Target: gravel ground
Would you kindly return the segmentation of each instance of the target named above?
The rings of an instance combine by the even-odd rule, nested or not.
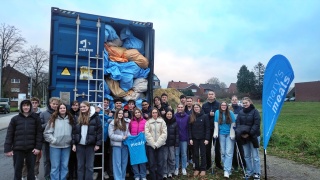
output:
[[[282,180],[286,179],[287,180],[319,180],[320,178],[320,169],[318,168],[313,167],[309,165],[301,164],[299,164],[293,161],[269,155],[267,155],[267,175],[268,179]],[[264,177],[264,160],[263,155],[264,154],[260,155],[261,159],[261,165],[262,165],[261,169],[263,177]]]

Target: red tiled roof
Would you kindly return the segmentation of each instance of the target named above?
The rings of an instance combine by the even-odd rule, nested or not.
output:
[[[179,82],[181,81],[177,82],[171,81],[169,82],[168,83],[167,89],[168,88],[183,89],[187,88],[187,87],[191,85],[186,82]]]

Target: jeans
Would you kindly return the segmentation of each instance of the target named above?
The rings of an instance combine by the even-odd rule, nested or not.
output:
[[[206,145],[204,143],[205,140],[203,139],[193,139],[193,161],[195,164],[195,170],[202,171],[206,171]],[[200,150],[200,159],[199,156],[199,148]],[[199,162],[201,158],[201,165]],[[207,147],[209,145],[208,143]]]
[[[28,172],[27,175],[27,179],[29,180],[33,180],[35,179],[34,170],[36,155],[33,154],[32,150],[28,150],[24,151],[13,151],[13,156],[14,174],[14,180],[21,180],[22,176],[22,170],[24,163],[24,159],[26,160],[26,164]]]
[[[166,174],[173,174],[175,170],[175,147],[173,146],[164,146],[163,148],[164,160],[163,172],[164,176]]]
[[[219,138],[221,150],[221,157],[224,167],[224,171],[226,171],[230,174],[231,174],[231,170],[232,164],[233,155],[235,140],[231,140],[230,135],[231,134],[219,134]]]
[[[51,166],[50,157],[50,147],[48,142],[43,142],[42,151],[44,166],[44,177],[46,178],[50,177]]]
[[[249,176],[253,175],[253,173],[261,174],[260,164],[259,149],[260,148],[254,148],[252,143],[250,142],[245,143],[247,144],[243,144],[244,156],[244,158],[246,162],[247,173]],[[256,138],[258,138],[258,142],[260,145],[260,136]]]
[[[180,141],[179,145],[180,146],[175,148],[175,168],[177,169],[179,168],[180,158],[180,152],[181,154],[181,158],[182,168],[185,169],[186,169],[187,163],[187,150],[188,142],[186,141]],[[191,147],[192,149],[192,146]]]
[[[78,180],[93,180],[93,168],[95,152],[94,149],[94,145],[84,145],[78,144],[76,147],[77,160],[78,164],[78,170],[77,177],[78,175]]]
[[[113,156],[112,160],[113,164],[113,172],[114,180],[121,180],[125,179],[126,173],[126,169],[128,161],[128,147],[123,145],[124,146],[118,147],[120,146],[114,146],[112,147],[113,151]]]
[[[162,180],[163,178],[163,170],[164,162],[163,151],[163,147],[157,148],[158,149],[154,149],[150,146],[147,146],[148,157],[149,163],[149,167],[151,180]]]
[[[141,178],[146,178],[146,163],[144,163],[140,164],[132,165],[132,169],[134,174],[134,178],[138,178],[143,179]]]
[[[51,167],[51,171],[50,176],[51,180],[66,180],[66,179],[68,172],[68,162],[69,160],[71,147],[64,148],[60,148],[50,147],[50,153]]]

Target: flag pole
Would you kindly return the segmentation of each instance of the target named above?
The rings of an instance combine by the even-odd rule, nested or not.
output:
[[[267,180],[267,168],[266,155],[266,149],[264,149],[264,164],[265,176],[265,180]]]

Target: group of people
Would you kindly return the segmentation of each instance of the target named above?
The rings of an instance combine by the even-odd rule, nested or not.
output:
[[[224,101],[220,103],[216,100],[214,91],[209,91],[207,101],[202,107],[199,103],[194,103],[192,98],[181,95],[176,112],[168,102],[168,95],[163,93],[161,97],[157,96],[153,98],[154,108],[144,99],[141,109],[137,108],[134,100],[129,100],[124,107],[121,99],[114,99],[114,108],[110,109],[108,99],[104,99],[103,106],[92,106],[86,101],[81,102],[73,101],[70,111],[58,98],[51,97],[47,111],[36,114],[33,109],[33,101],[27,100],[22,101],[19,115],[13,117],[9,125],[5,145],[5,154],[14,158],[15,179],[20,179],[27,175],[28,180],[37,177],[34,170],[35,162],[39,162],[39,155],[41,151],[44,163],[45,178],[54,180],[67,179],[89,180],[98,177],[93,166],[102,166],[101,158],[95,156],[95,151],[99,152],[104,149],[104,163],[105,171],[103,175],[105,179],[110,178],[108,174],[112,174],[115,180],[123,180],[131,172],[135,180],[146,180],[148,173],[151,180],[158,180],[180,175],[187,175],[187,164],[193,164],[193,176],[206,176],[206,171],[212,168],[211,148],[213,144],[215,151],[215,165],[224,171],[224,177],[229,178],[232,172],[232,167],[236,170],[238,166],[237,154],[239,153],[245,173],[245,178],[252,177],[260,180],[260,160],[259,156],[260,130],[260,116],[250,99],[246,97],[242,100],[243,106],[238,104],[237,96],[232,96],[232,105],[230,106]],[[21,174],[25,163],[27,173]],[[104,123],[100,122],[103,115]]]

